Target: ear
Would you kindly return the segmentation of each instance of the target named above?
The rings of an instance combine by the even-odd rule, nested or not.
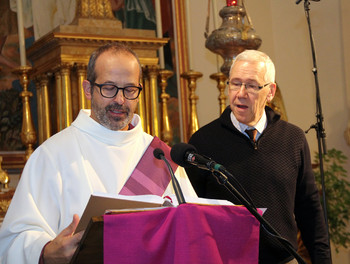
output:
[[[271,102],[275,95],[276,91],[276,83],[271,83],[269,86],[269,92],[267,96],[267,102]]]
[[[86,80],[84,80],[82,85],[83,85],[84,92],[87,99],[90,100],[91,100],[92,95],[92,91],[93,87],[92,87],[90,82]]]

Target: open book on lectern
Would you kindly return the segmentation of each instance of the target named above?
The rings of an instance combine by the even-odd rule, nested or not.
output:
[[[138,195],[134,196],[124,195],[119,195],[103,193],[93,193],[90,198],[80,220],[75,232],[76,233],[86,229],[92,217],[105,215],[103,214],[108,213],[114,213],[138,211],[153,210],[159,209],[170,206],[175,207],[179,204],[178,203],[175,195],[164,196],[164,198],[156,195]],[[192,203],[206,205],[232,205],[234,204],[226,200],[221,200],[211,199],[192,197],[185,197],[186,203]]]

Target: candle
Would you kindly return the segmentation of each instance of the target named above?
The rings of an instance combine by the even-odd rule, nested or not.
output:
[[[226,0],[227,6],[237,6],[238,3],[237,2],[239,1],[235,0]]]
[[[191,1],[185,1],[186,5],[185,8],[187,9],[185,10],[186,16],[186,28],[187,34],[188,56],[189,66],[189,70],[192,70],[193,68],[192,58],[191,47],[191,30],[190,17],[190,13],[189,2]]]
[[[17,0],[17,13],[18,31],[19,42],[20,58],[20,65],[22,66],[26,66],[26,58],[25,39],[23,21],[23,7],[22,0]]]
[[[162,22],[161,11],[160,0],[156,0],[155,2],[156,18],[156,29],[158,39],[163,37],[162,28]],[[164,54],[163,47],[160,47],[159,50],[159,58],[160,68],[163,69],[165,68],[164,58]]]

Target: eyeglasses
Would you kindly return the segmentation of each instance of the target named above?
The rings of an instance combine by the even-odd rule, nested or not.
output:
[[[139,86],[133,86],[119,87],[113,84],[109,84],[105,83],[106,84],[101,84],[93,83],[92,85],[99,87],[101,95],[106,98],[111,98],[115,97],[118,93],[119,90],[122,90],[123,94],[124,97],[129,100],[133,100],[137,99],[142,89],[141,83]]]
[[[236,81],[231,81],[233,82],[227,82],[227,83],[229,86],[229,90],[233,91],[237,91],[241,89],[241,88],[243,84],[245,88],[248,93],[256,93],[263,88],[272,83],[270,82],[265,84],[261,86],[254,84],[248,83],[244,83]]]

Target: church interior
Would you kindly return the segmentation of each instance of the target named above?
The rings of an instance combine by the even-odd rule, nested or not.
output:
[[[141,95],[137,111],[142,119],[143,129],[150,134],[157,136],[171,146],[180,142],[187,142],[192,134],[201,127],[219,117],[228,104],[226,80],[230,64],[235,55],[246,49],[257,49],[269,54],[276,67],[277,93],[270,106],[286,120],[305,130],[313,162],[317,168],[317,153],[324,141],[326,150],[337,149],[350,158],[350,16],[350,0],[319,1],[233,0],[147,0],[141,9],[132,9],[131,0],[97,0],[93,1],[79,0],[62,1],[46,0],[23,0],[23,6],[14,5],[12,0],[1,1],[0,10],[3,14],[0,29],[1,38],[0,73],[0,221],[4,216],[25,163],[35,148],[51,136],[70,125],[81,109],[91,107],[90,102],[84,98],[82,83],[86,76],[86,69],[90,54],[97,47],[109,42],[116,41],[130,46],[139,56],[143,72],[142,82],[145,92]],[[350,249],[345,247],[333,248],[332,253],[333,263],[350,263]],[[345,180],[350,181],[350,161],[342,165],[347,172]],[[65,1],[65,6],[59,8],[54,4]],[[319,132],[320,123],[324,130]],[[52,10],[58,11],[52,16]],[[44,1],[49,4],[39,5]]]

